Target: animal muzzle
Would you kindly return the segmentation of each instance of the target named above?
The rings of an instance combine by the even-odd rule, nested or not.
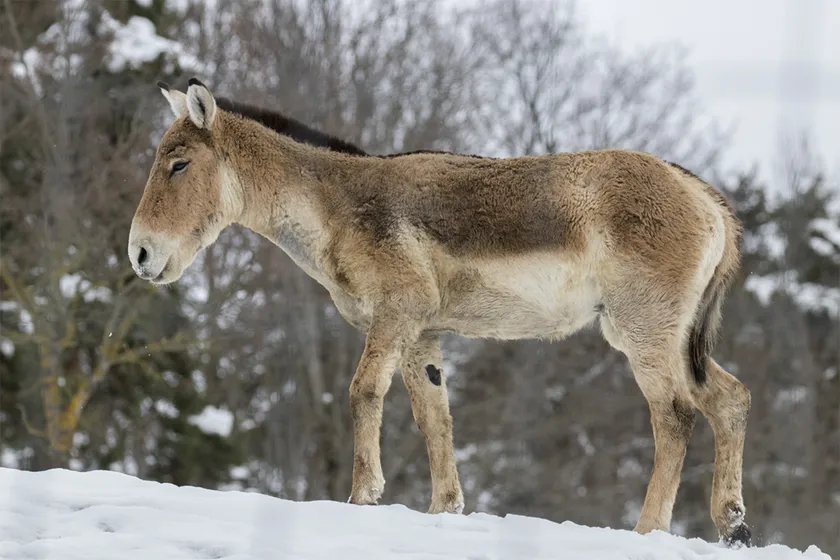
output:
[[[139,277],[145,280],[154,281],[161,279],[174,251],[171,242],[158,236],[146,235],[135,235],[133,231],[129,241],[128,252],[130,261],[135,272]]]

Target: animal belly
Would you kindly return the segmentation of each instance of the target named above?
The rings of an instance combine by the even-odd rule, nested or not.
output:
[[[595,319],[600,298],[593,281],[585,275],[556,263],[539,263],[525,266],[489,266],[461,272],[453,277],[445,291],[440,319],[441,327],[469,337],[487,337],[503,339],[541,338],[558,339],[577,331]]]
[[[338,311],[346,321],[356,328],[364,332],[369,329],[372,313],[370,309],[354,298],[348,296],[335,286],[330,291],[331,297]]]

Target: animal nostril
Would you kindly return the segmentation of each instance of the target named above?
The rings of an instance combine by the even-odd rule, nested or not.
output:
[[[143,247],[141,247],[137,258],[138,265],[143,265],[148,259],[148,255],[149,257],[147,250]]]

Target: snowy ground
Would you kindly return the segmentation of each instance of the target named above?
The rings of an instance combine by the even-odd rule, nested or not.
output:
[[[409,560],[488,559],[534,560],[543,559],[588,560],[644,559],[649,560],[779,560],[796,559],[831,560],[814,546],[803,552],[776,545],[760,548],[729,550],[717,544],[659,533],[644,536],[628,531],[584,527],[567,522],[561,524],[518,516],[497,517],[484,514],[458,515],[429,515],[398,506],[361,507],[332,502],[292,502],[252,493],[214,491],[142,481],[129,475],[104,471],[81,473],[63,469],[36,473],[0,468],[0,558],[19,560],[31,559],[90,560],[266,559],[299,560]]]

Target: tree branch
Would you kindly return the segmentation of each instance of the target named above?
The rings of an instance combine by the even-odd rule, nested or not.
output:
[[[41,438],[46,438],[46,432],[42,430],[36,428],[29,422],[25,407],[22,403],[17,403],[17,407],[20,412],[22,421],[27,432],[31,435]]]

